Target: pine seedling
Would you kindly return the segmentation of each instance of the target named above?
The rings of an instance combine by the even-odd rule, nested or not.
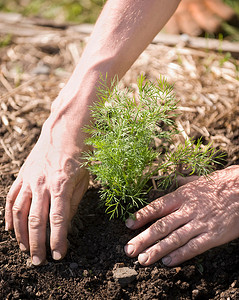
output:
[[[209,176],[210,173],[215,170],[216,164],[220,164],[220,160],[224,159],[225,154],[222,152],[213,148],[211,144],[204,146],[202,143],[201,138],[195,141],[191,139],[186,139],[184,144],[180,144],[171,152],[167,151],[164,156],[160,158],[160,165],[159,169],[163,175],[157,186],[163,189],[167,189],[174,181],[177,187],[177,178],[179,175],[184,177],[185,175],[189,176],[195,174],[198,176]]]
[[[207,174],[210,170],[211,159],[214,152],[208,149],[200,152],[200,142],[195,146],[192,141],[187,141],[172,153],[168,146],[172,136],[178,133],[174,120],[177,103],[173,88],[164,78],[160,78],[155,84],[141,76],[138,80],[138,91],[137,95],[128,89],[120,90],[117,83],[113,82],[109,88],[105,82],[101,82],[98,92],[99,101],[92,107],[92,124],[85,128],[90,137],[86,140],[86,144],[93,146],[93,151],[84,154],[85,164],[101,184],[102,188],[100,194],[101,203],[106,207],[106,212],[110,214],[110,218],[119,217],[124,219],[136,210],[146,204],[146,196],[149,190],[148,182],[152,176],[160,172],[165,175],[161,185],[166,189],[171,182],[172,173],[176,174],[179,164],[194,171],[199,170],[200,174]],[[156,149],[154,142],[156,138],[160,140],[160,146]]]

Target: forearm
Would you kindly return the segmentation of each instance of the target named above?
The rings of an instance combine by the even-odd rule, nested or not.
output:
[[[117,74],[120,79],[161,28],[176,8],[179,0],[109,0],[103,10],[98,20],[89,42],[77,66],[70,79],[57,98],[53,103],[49,117],[44,124],[40,137],[21,169],[18,177],[8,194],[6,208],[6,226],[8,230],[14,227],[18,243],[22,250],[30,250],[33,265],[40,265],[46,258],[46,225],[49,218],[51,228],[50,243],[53,258],[57,260],[63,258],[67,250],[67,229],[81,199],[88,186],[88,173],[81,163],[82,153],[89,150],[85,143],[86,133],[82,129],[90,120],[90,107],[96,100],[96,88],[99,82],[100,75],[107,75],[109,80]]]
[[[68,82],[62,90],[57,98],[53,103],[51,113],[46,126],[51,128],[52,136],[58,136],[53,132],[59,132],[61,135],[63,120],[65,131],[70,145],[76,143],[81,146],[85,136],[81,129],[90,122],[90,106],[97,101],[97,95],[96,91],[101,75],[104,77],[107,73],[108,84],[115,75],[120,79],[168,20],[175,10],[180,0],[109,0],[106,4],[96,24],[92,34],[80,60]],[[71,132],[70,136],[66,133]]]
[[[73,94],[78,93],[80,89],[82,92],[82,87],[91,89],[93,84],[95,86],[95,81],[99,79],[99,74],[105,75],[107,73],[109,80],[116,75],[121,78],[164,25],[175,10],[180,0],[113,0],[109,0],[106,4],[96,24],[92,34],[78,65],[66,86],[64,90]]]

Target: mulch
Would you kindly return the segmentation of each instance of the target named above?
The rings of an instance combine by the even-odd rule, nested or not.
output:
[[[48,263],[38,268],[31,266],[28,254],[20,253],[13,233],[4,232],[4,208],[6,194],[28,154],[37,140],[43,123],[49,114],[51,103],[65,84],[78,60],[89,37],[88,34],[67,35],[60,30],[53,38],[21,37],[12,35],[10,44],[0,49],[0,216],[0,299],[187,299],[239,299],[239,241],[235,240],[228,244],[209,251],[175,268],[166,268],[159,262],[148,268],[139,266],[136,260],[128,259],[123,252],[123,245],[136,234],[128,230],[120,220],[110,220],[98,206],[97,184],[91,185],[82,202],[75,220],[73,233],[69,237],[70,244],[68,253],[65,260],[55,263],[48,254]],[[121,82],[122,88],[130,86],[135,89],[137,77],[142,74],[152,81],[157,80],[161,74],[166,77],[169,83],[174,84],[174,90],[179,101],[177,123],[181,132],[176,143],[188,137],[201,137],[205,144],[212,142],[214,146],[227,154],[224,167],[239,163],[239,60],[221,51],[211,51],[207,49],[192,49],[182,42],[173,47],[162,44],[150,44],[123,78]],[[121,266],[136,270],[137,274],[133,281],[122,286],[114,277],[114,270]]]

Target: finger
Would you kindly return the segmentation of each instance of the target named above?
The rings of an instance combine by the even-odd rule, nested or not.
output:
[[[19,246],[22,251],[26,251],[29,250],[28,228],[28,220],[27,222],[31,201],[31,192],[30,188],[26,186],[22,186],[22,187],[14,203],[12,210],[13,218],[13,222],[16,238],[18,242]]]
[[[183,210],[179,210],[157,221],[137,236],[128,242],[125,247],[125,251],[127,255],[132,257],[136,256],[144,250],[150,246],[154,244],[159,240],[160,240],[174,231],[179,227],[191,221],[190,216],[185,214]]]
[[[205,0],[205,3],[208,8],[214,13],[218,15],[220,17],[225,20],[228,20],[233,17],[234,13],[235,14],[232,8],[225,4],[220,0]]]
[[[88,188],[89,182],[89,173],[87,172],[85,172],[84,178],[82,178],[76,187],[74,192],[72,196],[70,208],[70,222],[76,213],[78,209],[78,206]]]
[[[38,265],[42,264],[45,260],[46,254],[46,229],[49,211],[49,194],[47,190],[42,186],[38,186],[33,193],[31,207],[29,217],[28,219],[29,235],[30,250],[32,262],[34,265]]]
[[[195,181],[195,180],[199,179],[199,176],[193,175],[184,177],[179,175],[178,177],[177,175],[177,183],[179,187],[191,182]]]
[[[189,240],[186,244],[179,248],[173,251],[168,255],[164,257],[163,256],[162,262],[166,265],[172,267],[170,266],[175,266],[180,264],[204,252],[208,250],[213,247],[215,246],[210,243],[210,238],[209,234],[205,233],[203,233]]]
[[[198,24],[188,11],[189,10],[185,10],[185,11],[177,15],[177,20],[178,26],[181,32],[185,33],[189,35],[199,35],[203,32]]]
[[[172,16],[166,24],[164,28],[165,29],[167,33],[172,34],[180,34],[180,32],[176,17],[176,15],[175,15],[173,16]]]
[[[201,228],[198,225],[195,229],[192,225],[192,222],[190,222],[175,230],[166,237],[154,245],[138,255],[138,261],[143,265],[149,265],[157,261],[166,255],[172,252],[186,244],[188,241],[202,233],[203,228]]]
[[[171,213],[178,209],[182,203],[183,199],[179,192],[180,188],[176,192],[168,194],[160,198],[155,200],[134,214],[134,216],[126,220],[126,226],[131,229],[136,229],[146,224]]]
[[[220,19],[217,17],[211,12],[207,10],[204,4],[199,1],[195,2],[193,2],[188,4],[189,8],[188,8],[192,15],[192,16],[201,28],[209,32],[215,32],[218,28],[220,24]]]
[[[62,192],[61,194],[51,199],[50,220],[51,233],[50,238],[50,243],[52,254],[53,259],[58,260],[62,259],[65,255],[67,251],[67,238],[68,228],[70,221],[70,204],[71,194],[67,192]]]
[[[15,201],[20,190],[22,186],[22,179],[19,175],[12,185],[8,193],[6,198],[5,215],[5,230],[12,230],[13,228],[13,216],[12,209]]]
[[[192,16],[188,9],[188,3],[186,2],[181,2],[175,15],[176,21],[178,25],[179,31],[190,35],[200,35],[202,32],[201,28]]]

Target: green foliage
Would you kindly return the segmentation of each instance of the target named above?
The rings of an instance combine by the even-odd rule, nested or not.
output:
[[[12,40],[12,35],[8,34],[7,35],[1,36],[0,37],[0,48],[5,47],[11,44]]]
[[[184,176],[184,174],[192,175],[195,174],[199,176],[206,176],[210,174],[215,168],[215,164],[219,164],[219,160],[224,158],[224,154],[214,149],[211,144],[204,146],[202,144],[201,139],[194,141],[191,139],[187,139],[184,144],[179,144],[175,150],[171,152],[167,151],[164,156],[160,160],[160,169],[163,174],[162,179],[159,184],[159,187],[166,188],[176,181],[177,184],[177,176],[179,175]]]
[[[138,79],[138,92],[136,96],[131,90],[120,90],[114,81],[109,89],[105,83],[101,84],[98,90],[99,101],[91,108],[93,121],[85,130],[91,135],[86,141],[86,144],[93,146],[94,150],[84,154],[85,163],[91,172],[96,175],[102,186],[100,194],[102,204],[106,206],[106,212],[110,214],[110,218],[119,217],[124,219],[138,208],[146,204],[146,195],[149,190],[148,182],[150,178],[161,170],[165,175],[162,186],[167,187],[171,179],[171,173],[177,169],[179,164],[192,169],[191,173],[207,174],[211,169],[210,163],[212,159],[213,151],[206,149],[200,153],[200,142],[193,146],[193,141],[186,141],[185,146],[181,145],[172,153],[168,146],[172,138],[177,132],[174,120],[177,101],[173,92],[173,87],[167,83],[165,79],[161,78],[154,84],[143,77]],[[157,150],[154,142],[156,137],[161,142]]]
[[[2,0],[0,4],[0,10],[10,12],[17,12],[22,14],[26,16],[37,16],[45,18],[53,19],[61,22],[68,21],[80,23],[94,23],[96,20],[105,2],[105,0],[47,0],[21,0],[17,1],[13,0]]]
[[[224,2],[230,6],[231,6],[235,13],[237,18],[237,20],[232,20],[234,21],[224,22],[222,24],[222,29],[225,36],[231,40],[235,41],[239,41],[239,28],[238,24],[239,14],[239,1],[237,0],[224,0]]]
[[[238,16],[239,14],[239,5],[238,0],[224,0],[224,2],[233,8],[237,14]]]
[[[113,89],[109,88],[102,84],[99,89],[99,101],[92,109],[92,114],[93,120],[92,124],[87,130],[92,136],[85,142],[89,145],[94,146],[95,150],[91,153],[85,155],[86,160],[92,163],[89,167],[92,173],[96,175],[98,179],[104,187],[101,192],[101,198],[107,207],[106,211],[113,217],[124,216],[134,208],[146,203],[143,195],[147,194],[145,187],[149,179],[155,171],[153,167],[153,162],[159,154],[150,147],[155,136],[159,138],[169,139],[174,131],[174,124],[168,113],[176,110],[176,101],[174,95],[172,95],[172,87],[167,84],[165,80],[159,80],[157,86],[147,81],[143,82],[144,78],[142,76],[138,81],[138,86],[139,90],[137,99],[127,90],[120,91],[117,86]],[[172,131],[163,131],[160,125],[160,121],[171,127]]]
[[[15,12],[20,13],[26,16],[38,16],[46,18],[54,19],[61,22],[66,21],[81,23],[94,23],[96,20],[106,0],[0,0],[0,10],[8,12]],[[223,29],[226,35],[229,35],[231,39],[238,40],[239,31],[237,26],[232,26],[227,23],[223,23]],[[238,17],[239,15],[239,4],[238,0],[224,0],[224,2],[231,6],[234,10]]]

